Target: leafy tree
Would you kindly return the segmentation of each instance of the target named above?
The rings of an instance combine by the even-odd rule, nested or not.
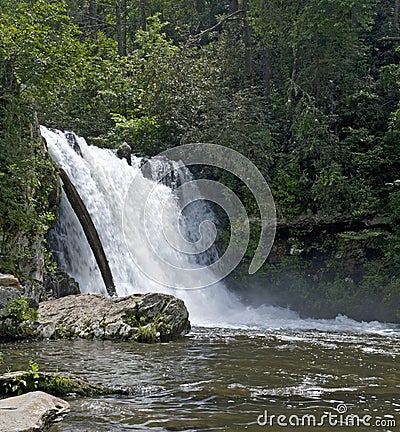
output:
[[[57,86],[65,85],[73,73],[74,65],[72,60],[79,49],[74,38],[75,28],[67,15],[64,1],[47,2],[42,0],[20,1],[1,1],[0,40],[0,109],[1,113],[0,152],[0,266],[3,271],[16,271],[25,277],[30,276],[39,258],[34,256],[33,250],[39,251],[41,247],[42,237],[52,220],[51,206],[55,204],[55,179],[52,166],[45,155],[34,113],[35,102],[49,95]]]

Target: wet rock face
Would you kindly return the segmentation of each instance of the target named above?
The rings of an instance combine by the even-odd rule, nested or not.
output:
[[[50,298],[59,298],[64,297],[69,295],[73,295],[80,294],[80,290],[78,282],[73,278],[66,273],[62,268],[57,268],[54,272],[45,274],[44,279],[44,287],[47,293]]]
[[[37,391],[14,397],[3,400],[0,400],[0,430],[3,432],[23,432],[44,431],[54,422],[59,421],[69,412],[70,408],[69,404],[65,401],[40,391]]]
[[[118,158],[122,159],[126,159],[128,164],[131,165],[132,161],[131,160],[131,154],[132,150],[130,146],[125,141],[117,150],[116,154]]]
[[[190,329],[187,309],[182,301],[170,295],[155,293],[139,294],[118,298],[105,297],[100,295],[87,294],[75,295],[41,303],[38,312],[38,320],[33,330],[36,336],[42,338],[73,338],[77,337],[89,339],[95,338],[102,339],[130,340],[142,342],[153,342],[174,340],[188,333]]]

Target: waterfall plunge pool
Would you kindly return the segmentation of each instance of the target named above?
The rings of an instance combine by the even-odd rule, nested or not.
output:
[[[306,415],[313,415],[320,422],[323,415],[338,415],[337,408],[346,406],[348,415],[371,416],[371,424],[390,425],[386,427],[371,426],[345,427],[350,431],[395,431],[394,421],[400,424],[400,377],[398,371],[398,356],[400,352],[400,333],[395,327],[380,325],[350,330],[274,329],[240,329],[195,327],[188,336],[177,342],[153,345],[105,341],[65,340],[1,344],[0,349],[4,355],[4,364],[14,369],[26,368],[30,359],[37,361],[41,370],[66,371],[85,377],[93,383],[106,383],[130,388],[133,395],[121,397],[77,398],[72,395],[66,398],[71,405],[71,411],[62,422],[52,427],[51,432],[188,431],[249,431],[299,429],[294,427],[262,425],[266,415],[285,416],[293,421]],[[327,421],[314,429],[322,431],[335,430],[340,426],[330,426]],[[309,427],[299,427],[305,431],[314,430]]]

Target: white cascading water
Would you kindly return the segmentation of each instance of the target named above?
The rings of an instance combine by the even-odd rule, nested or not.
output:
[[[206,288],[194,290],[172,289],[155,282],[144,274],[134,263],[125,242],[122,216],[125,204],[133,221],[141,216],[137,204],[142,198],[139,190],[127,193],[133,178],[138,175],[144,187],[146,183],[161,179],[164,174],[165,161],[156,159],[150,166],[152,172],[144,177],[140,171],[141,158],[132,158],[132,166],[116,157],[112,150],[88,146],[84,139],[73,136],[80,148],[81,156],[71,146],[71,135],[41,127],[41,132],[46,141],[52,159],[65,170],[77,189],[91,216],[100,238],[112,272],[118,296],[147,292],[162,292],[174,295],[184,300],[189,311],[192,324],[210,326],[254,326],[266,328],[314,328],[322,330],[378,330],[382,327],[377,322],[371,326],[365,323],[358,323],[345,317],[339,317],[335,320],[324,320],[300,319],[296,313],[288,309],[264,305],[255,309],[245,306],[220,282]],[[51,246],[59,264],[78,281],[82,292],[106,294],[106,289],[96,262],[79,222],[63,191],[58,221],[50,234]],[[196,266],[215,259],[216,251],[212,248],[194,262],[193,259],[171,256],[170,246],[163,238],[157,218],[163,213],[163,206],[167,201],[170,207],[167,212],[168,220],[162,220],[171,226],[166,229],[176,229],[175,221],[181,217],[181,229],[185,230],[184,236],[189,240],[196,241],[199,234],[199,225],[202,220],[216,220],[208,205],[200,200],[196,206],[190,206],[182,218],[177,198],[174,206],[169,199],[173,193],[174,183],[190,180],[190,172],[185,168],[180,171],[181,178],[170,179],[170,187],[158,182],[155,196],[150,203],[154,227],[149,234],[156,239],[157,252],[184,267]],[[146,260],[153,260],[151,251],[146,250],[136,231],[129,240],[135,244],[133,254],[140,254]],[[137,226],[141,225],[138,219]],[[211,271],[205,268],[204,272]]]
[[[134,158],[130,167],[125,160],[118,159],[111,150],[88,146],[83,138],[76,137],[82,156],[75,152],[64,133],[42,127],[41,132],[47,143],[50,154],[54,161],[65,170],[77,189],[93,220],[104,248],[113,276],[118,296],[122,296],[140,292],[164,292],[172,294],[184,300],[190,312],[191,320],[194,324],[221,324],[232,321],[232,315],[239,309],[240,302],[226,290],[222,283],[204,289],[191,291],[171,289],[156,283],[150,279],[136,267],[125,244],[122,222],[123,206],[128,205],[132,217],[139,217],[140,213],[135,211],[136,203],[142,198],[137,190],[137,196],[126,196],[130,184],[134,176],[139,175],[143,184],[154,181],[142,176],[139,166],[142,159]],[[78,220],[64,193],[62,193],[60,212],[57,223],[50,235],[51,245],[59,263],[66,271],[78,281],[82,292],[99,293],[106,294],[106,289],[95,259]],[[151,204],[153,217],[162,214],[163,205],[173,192],[172,188],[158,183],[156,197]],[[153,236],[159,240],[160,253],[169,253],[167,244],[163,244],[155,219]],[[196,237],[196,220],[185,224],[188,239]],[[151,251],[146,251],[138,238],[135,253],[148,255],[148,260],[152,259]],[[169,210],[172,227],[180,211],[177,205]],[[157,171],[160,167],[159,163],[155,163],[153,176],[158,176]],[[186,266],[195,265],[187,258]],[[190,222],[187,214],[185,222]]]

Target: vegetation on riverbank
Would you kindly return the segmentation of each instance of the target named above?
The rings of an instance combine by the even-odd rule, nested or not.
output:
[[[68,373],[56,372],[44,372],[39,370],[39,365],[35,362],[30,360],[28,370],[12,372],[9,371],[0,375],[0,399],[16,396],[35,391],[42,391],[54,396],[66,396],[71,395],[88,397],[119,394],[120,395],[126,395],[130,394],[130,389],[116,386],[111,386],[97,385],[89,382],[85,379]]]
[[[0,134],[0,270],[40,279],[43,236],[54,217],[57,200],[57,183],[35,128],[34,111],[43,125],[74,130],[96,145],[116,146],[126,140],[138,154],[154,155],[167,148],[194,141],[215,143],[236,149],[255,163],[272,188],[280,223],[275,248],[264,270],[266,285],[284,288],[288,297],[296,296],[308,305],[305,313],[323,315],[323,308],[328,304],[329,314],[359,305],[361,301],[397,304],[400,293],[400,226],[400,133],[399,0],[306,0],[285,2],[274,0],[181,1],[178,8],[175,2],[146,0],[138,2],[55,0],[0,0],[1,13],[0,30],[0,104],[2,128]],[[253,220],[260,216],[248,190],[234,177],[216,170],[203,170],[212,178],[221,180],[238,193]],[[284,275],[295,270],[305,283],[284,283]],[[253,239],[247,254],[250,258],[257,242],[257,224],[253,225]],[[221,251],[229,228],[221,227]],[[246,259],[236,275],[241,277],[246,269]],[[385,221],[371,226],[373,220]]]

